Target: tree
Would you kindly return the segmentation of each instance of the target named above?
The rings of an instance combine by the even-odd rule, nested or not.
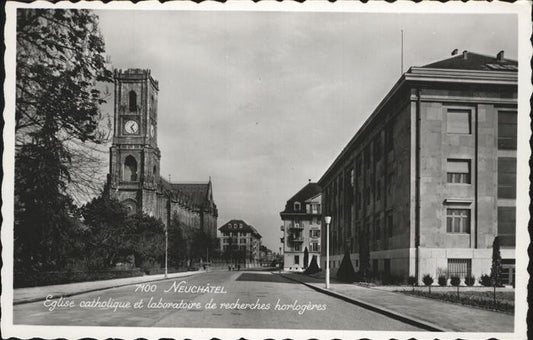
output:
[[[178,215],[174,214],[168,227],[168,249],[169,265],[172,266],[178,267],[182,266],[188,255],[187,252],[187,248],[185,231],[186,227],[179,219]]]
[[[315,255],[313,255],[309,267],[303,272],[306,274],[314,274],[320,271],[320,269],[318,266],[317,260],[317,256]]]
[[[303,260],[304,268],[305,270],[308,266],[309,258],[309,252],[307,247],[305,247],[304,251],[304,255]]]
[[[500,251],[500,239],[497,235],[494,239],[492,247],[492,258],[491,273],[490,275],[495,286],[500,286],[502,285],[501,274],[502,270],[501,261],[502,261]]]
[[[127,224],[128,232],[127,230],[129,249],[126,249],[135,256],[135,265],[144,269],[156,266],[156,263],[164,263],[165,247],[165,226],[161,220],[143,213],[139,213],[129,216]]]
[[[100,196],[92,200],[80,209],[86,229],[84,233],[85,247],[84,253],[88,269],[92,270],[109,268],[114,266],[117,262],[124,261],[130,253],[131,245],[130,232],[128,224],[128,210],[116,199],[110,197],[108,184],[106,184]]]
[[[344,256],[342,260],[339,268],[337,272],[337,278],[342,281],[347,282],[354,282],[357,278],[357,276],[353,268],[352,262],[351,262],[349,250],[346,250]]]
[[[97,16],[88,10],[38,9],[18,9],[17,14],[16,91],[15,198],[15,262],[18,270],[30,269],[30,267],[47,268],[57,268],[65,264],[65,260],[71,257],[79,225],[73,200],[67,189],[83,172],[71,168],[73,164],[83,165],[87,162],[76,163],[76,156],[88,154],[79,151],[80,147],[102,141],[102,133],[98,128],[100,119],[99,106],[104,100],[96,87],[96,81],[109,81],[112,73],[106,68],[104,56],[104,42],[99,32]],[[94,176],[84,176],[85,180],[94,179]],[[89,187],[80,184],[80,188]]]

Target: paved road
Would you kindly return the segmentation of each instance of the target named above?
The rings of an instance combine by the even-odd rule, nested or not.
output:
[[[145,292],[137,286],[129,286],[74,296],[62,301],[54,300],[18,305],[14,306],[14,324],[51,325],[173,327],[230,328],[276,328],[299,329],[379,330],[408,331],[419,330],[412,326],[315,291],[309,288],[269,272],[243,272],[215,271],[186,278],[160,281],[144,288],[154,292]],[[95,303],[110,302],[116,304],[118,308],[91,307]],[[206,304],[212,300],[217,309],[206,309]],[[204,292],[191,292],[192,287],[203,287]],[[144,301],[141,308],[133,308],[140,300]],[[54,303],[59,304],[51,312]],[[302,308],[308,308],[301,315]],[[236,306],[237,299],[240,306]]]

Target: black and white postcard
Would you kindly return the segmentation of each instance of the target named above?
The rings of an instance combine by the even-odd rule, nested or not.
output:
[[[327,339],[453,339],[526,339],[529,194],[531,59],[531,2],[458,2],[268,2],[236,1],[225,2],[146,1],[26,3],[13,1],[6,3],[2,207],[2,335],[22,338]]]

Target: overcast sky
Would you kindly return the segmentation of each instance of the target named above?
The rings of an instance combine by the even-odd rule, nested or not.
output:
[[[97,11],[107,51],[115,68],[148,68],[159,82],[159,146],[162,152],[161,175],[174,181],[206,181],[212,176],[215,201],[219,209],[219,226],[234,218],[242,219],[256,227],[263,237],[263,244],[275,251],[280,251],[280,214],[287,200],[311,180],[317,181],[400,76],[400,31],[404,29],[404,72],[411,66],[420,66],[448,57],[454,48],[492,55],[503,49],[506,57],[517,59],[517,36],[516,21],[513,15],[399,14],[175,11]]]

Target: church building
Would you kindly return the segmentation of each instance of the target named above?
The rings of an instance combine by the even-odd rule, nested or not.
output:
[[[172,218],[178,218],[182,223],[195,228],[199,228],[209,234],[212,238],[216,238],[218,210],[213,198],[211,179],[200,183],[173,183],[160,176],[160,165],[161,153],[157,143],[158,117],[157,107],[159,86],[157,81],[151,75],[150,70],[138,69],[123,70],[114,70],[114,132],[110,155],[109,177],[111,194],[124,204],[131,213],[141,211],[161,219],[166,226]]]

